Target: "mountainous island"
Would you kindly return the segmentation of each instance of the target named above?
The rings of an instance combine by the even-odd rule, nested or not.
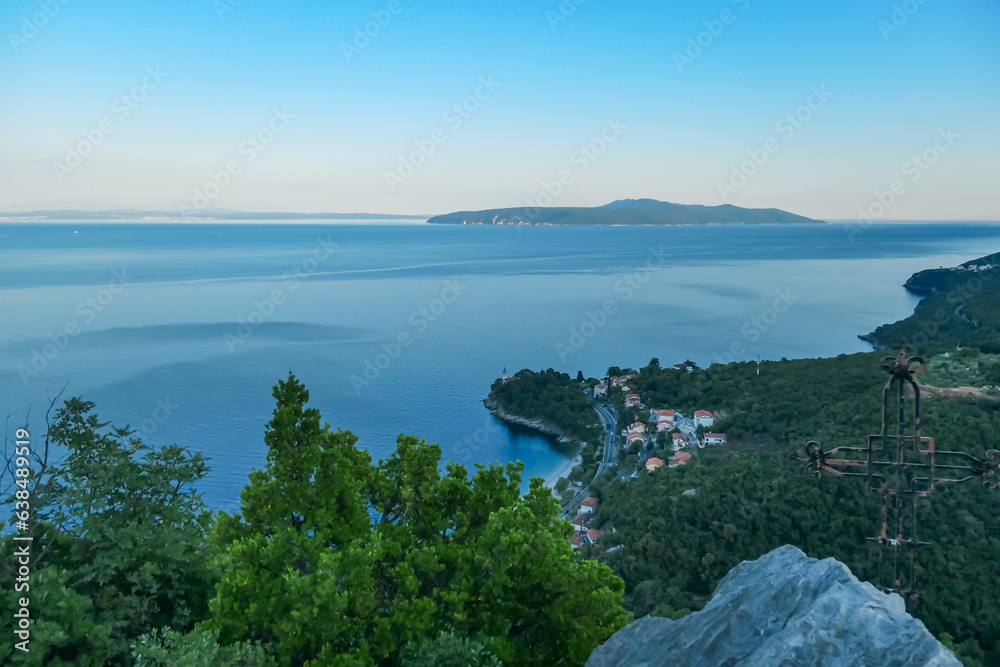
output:
[[[623,199],[598,207],[521,207],[459,212],[431,217],[428,222],[434,224],[513,225],[634,226],[707,225],[717,224],[819,224],[823,222],[777,209],[751,209],[728,205],[709,206],[678,204],[649,199]]]

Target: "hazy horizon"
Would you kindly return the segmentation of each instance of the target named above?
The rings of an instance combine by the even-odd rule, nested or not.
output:
[[[1000,220],[1000,203],[992,194],[993,160],[999,148],[1000,6],[981,0],[956,7],[919,1],[773,6],[738,0],[713,5],[639,3],[628,10],[596,2],[509,3],[479,6],[457,14],[449,8],[381,0],[334,8],[312,0],[281,7],[227,0],[140,7],[120,0],[94,6],[62,1],[13,0],[0,9],[8,53],[0,62],[0,179],[0,211],[215,208],[270,212],[357,211],[413,215],[529,205],[592,206],[627,197],[786,210],[817,219],[850,219],[887,196],[884,219]]]

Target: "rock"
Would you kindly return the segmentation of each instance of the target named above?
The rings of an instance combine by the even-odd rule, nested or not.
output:
[[[496,417],[502,421],[535,430],[541,433],[555,438],[561,443],[580,443],[566,434],[563,430],[551,423],[541,419],[531,419],[507,413],[491,393],[483,402],[485,407]]]
[[[863,665],[883,667],[944,666],[962,667],[957,658],[928,632],[921,622],[907,614],[902,597],[884,594],[870,584],[858,580],[843,564],[831,558],[820,560],[810,558],[793,546],[785,545],[753,561],[744,561],[727,574],[704,609],[676,621],[646,616],[617,632],[603,645],[597,648],[586,663],[587,667],[696,667],[756,667],[797,666],[852,667]]]

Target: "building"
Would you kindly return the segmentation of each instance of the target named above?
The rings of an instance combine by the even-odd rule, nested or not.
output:
[[[593,393],[595,398],[602,397],[606,397],[608,388],[603,381],[594,387]]]
[[[672,437],[672,446],[676,449],[686,446],[688,443],[686,436],[680,433],[675,433]]]
[[[590,544],[596,543],[597,540],[603,535],[603,531],[593,528],[589,528],[585,534],[587,543]]]
[[[593,514],[587,513],[579,513],[570,521],[576,533],[585,533],[589,527],[593,518]]]
[[[710,444],[719,445],[726,444],[726,435],[717,433],[705,433],[703,437],[705,444]]]
[[[575,533],[571,536],[570,541],[572,549],[577,550],[581,548],[585,542],[584,535],[581,533]]]
[[[670,458],[669,463],[669,467],[676,467],[680,465],[685,465],[692,457],[691,453],[683,452],[677,452],[674,457]]]
[[[705,410],[697,410],[694,414],[695,426],[709,427],[714,424],[714,414]]]
[[[651,472],[658,468],[663,467],[664,463],[660,458],[652,457],[646,460],[646,467],[649,472]]]
[[[625,408],[631,408],[638,407],[641,402],[640,396],[636,394],[628,394],[625,399]]]
[[[508,376],[507,370],[508,369],[504,368],[502,374],[502,378],[501,378],[504,383],[506,383],[514,380],[514,378]]]
[[[645,424],[638,421],[634,423],[628,428],[629,432],[636,432],[640,433],[645,434],[646,430]]]
[[[645,439],[644,433],[634,432],[629,432],[626,437],[628,444],[636,442],[642,443]]]
[[[581,514],[592,514],[595,512],[599,502],[596,498],[587,496],[581,503],[581,506],[579,512]]]

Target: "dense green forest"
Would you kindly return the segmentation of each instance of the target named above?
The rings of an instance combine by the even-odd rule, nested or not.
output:
[[[913,315],[897,322],[881,326],[868,336],[881,348],[898,348],[903,342],[923,356],[958,347],[977,347],[985,352],[1000,353],[1000,253],[967,262],[956,268],[931,269],[916,273],[906,281],[907,288],[919,294],[927,295],[918,304]],[[991,269],[972,271],[966,268],[973,265],[977,266],[992,265]]]
[[[253,472],[241,495],[241,514],[207,513],[194,486],[208,470],[206,459],[175,445],[152,449],[130,432],[99,421],[89,401],[66,400],[49,432],[50,443],[69,452],[63,461],[33,478],[30,575],[18,571],[19,543],[9,533],[0,539],[0,664],[39,665],[261,666],[265,665],[467,667],[581,665],[596,646],[633,619],[623,607],[624,584],[602,563],[579,560],[569,545],[570,523],[556,520],[560,507],[540,478],[533,479],[527,494],[520,491],[522,463],[478,468],[472,475],[453,461],[440,473],[440,447],[400,435],[394,455],[374,464],[351,433],[322,425],[319,411],[306,407],[309,393],[293,376],[275,386],[276,409],[264,435],[268,448],[267,467]],[[16,615],[22,597],[30,599],[30,653],[15,649]],[[13,496],[11,479],[0,478]]]
[[[865,538],[877,534],[878,497],[865,489],[864,481],[822,476],[816,481],[806,474],[804,447],[809,440],[819,440],[825,449],[840,446],[864,446],[866,434],[879,432],[882,388],[889,377],[879,369],[880,352],[831,358],[772,362],[756,363],[717,365],[689,374],[647,366],[630,383],[649,405],[707,404],[727,415],[712,428],[729,435],[727,446],[700,448],[687,466],[643,474],[627,483],[607,476],[591,484],[601,498],[596,525],[614,536],[586,549],[587,556],[609,564],[626,581],[626,605],[637,617],[650,613],[674,617],[700,607],[724,575],[742,560],[755,558],[783,544],[793,544],[817,558],[833,557],[845,563],[860,577],[876,581],[875,549]],[[1000,566],[1000,495],[972,482],[936,491],[931,500],[921,500],[921,539],[934,542],[919,553],[918,584],[924,595],[910,608],[936,634],[948,632],[967,656],[988,655],[988,664],[1000,664],[1000,606],[991,589]],[[938,450],[962,450],[978,456],[1000,444],[1000,404],[992,400],[960,401],[927,395],[922,402],[923,435],[935,436]]]
[[[554,425],[567,435],[582,442],[600,439],[602,431],[597,416],[589,405],[582,390],[584,385],[567,374],[558,372],[551,368],[537,373],[526,368],[513,375],[513,381],[504,382],[500,378],[491,386],[491,395],[508,413],[532,419],[542,419]]]

